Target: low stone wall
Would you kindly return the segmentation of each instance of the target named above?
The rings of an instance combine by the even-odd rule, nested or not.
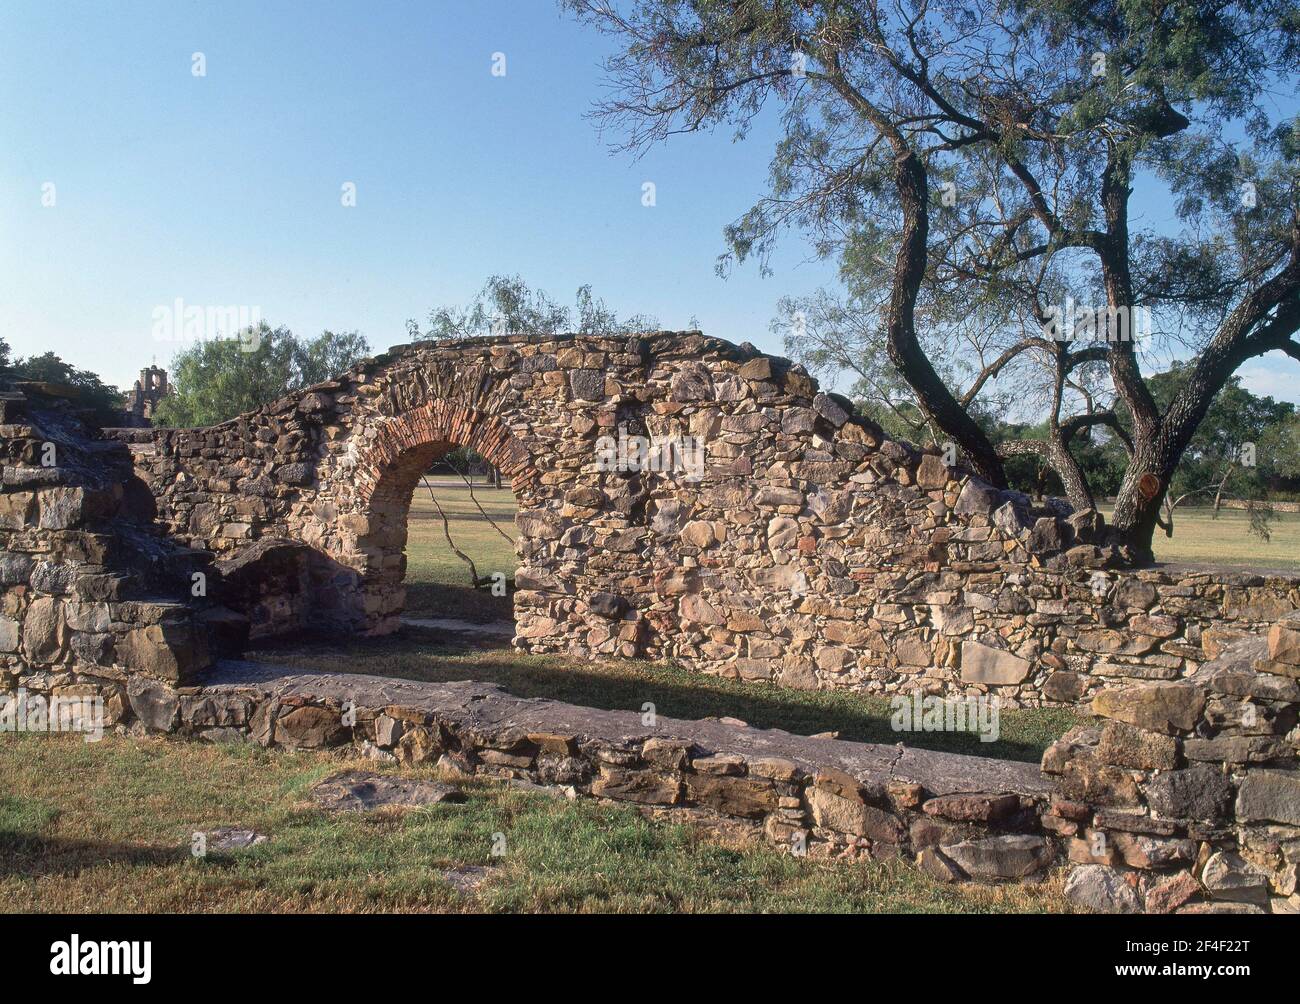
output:
[[[1069,860],[1081,866],[1071,878],[1073,894],[1082,902],[1103,909],[1163,911],[1205,891],[1218,902],[1215,910],[1300,912],[1297,884],[1300,844],[1300,616],[1293,613],[1271,627],[1267,635],[1240,639],[1185,680],[1102,689],[1091,701],[1099,726],[1073,730],[1044,754],[1043,772],[1056,780],[1063,797],[1098,807],[1088,822],[1067,828]]]
[[[438,684],[339,674],[314,674],[230,661],[219,666],[204,686],[174,689],[145,679],[132,682],[129,699],[140,724],[148,729],[211,741],[253,741],[268,747],[315,749],[352,744],[373,758],[405,764],[437,764],[455,773],[519,779],[567,789],[571,794],[726,819],[800,855],[887,858],[908,856],[945,881],[1017,879],[1039,874],[1059,858],[1059,844],[1041,820],[1053,814],[1053,788],[1034,765],[921,750],[802,737],[777,730],[759,730],[733,720],[682,721],[663,717],[646,726],[640,713],[597,710],[549,700],[516,698],[494,686],[467,682]]]
[[[1100,725],[1075,730],[1047,751],[1041,766],[906,748],[797,736],[729,720],[686,721],[662,718],[648,725],[637,712],[602,711],[549,700],[516,698],[489,684],[434,684],[353,675],[313,674],[248,663],[224,662],[203,687],[173,688],[140,677],[129,684],[135,727],[209,741],[253,741],[270,748],[313,749],[352,745],[373,759],[410,765],[435,763],[449,772],[516,779],[670,814],[678,812],[744,827],[797,856],[907,858],[941,882],[1036,880],[1058,864],[1069,869],[1066,894],[1085,909],[1113,912],[1300,912],[1295,875],[1300,855],[1300,773],[1296,769],[1300,699],[1300,617],[1293,617],[1264,639],[1242,641],[1186,683],[1157,683],[1101,693],[1093,701]]]

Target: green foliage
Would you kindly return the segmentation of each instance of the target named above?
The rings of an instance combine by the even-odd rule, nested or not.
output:
[[[1202,492],[1221,483],[1226,473],[1228,478],[1223,487],[1225,497],[1264,499],[1276,483],[1297,475],[1296,439],[1285,431],[1295,423],[1295,407],[1291,403],[1255,395],[1240,385],[1240,377],[1232,376],[1212,400],[1206,414],[1183,455],[1171,483],[1170,494],[1176,498],[1188,492]],[[1164,409],[1188,381],[1193,367],[1189,363],[1176,363],[1167,371],[1147,378],[1157,403]],[[1215,496],[1209,491],[1206,502]]]
[[[621,318],[602,301],[593,296],[590,285],[583,285],[577,290],[574,308],[565,307],[541,289],[533,289],[519,276],[494,275],[488,278],[481,290],[467,306],[442,306],[430,311],[427,330],[421,332],[416,321],[407,320],[408,332],[412,338],[449,339],[521,333],[532,334],[576,333],[581,334],[621,333],[629,334],[657,329],[658,321],[652,317],[639,314]]]
[[[78,369],[51,351],[9,362],[9,347],[0,341],[0,378],[12,380],[25,380],[70,386],[79,391],[79,403],[91,412],[94,420],[102,424],[110,424],[115,421],[121,405],[121,393],[113,386],[104,384],[98,375],[90,371]]]
[[[765,270],[775,245],[792,232],[809,240],[816,255],[838,262],[845,292],[840,320],[824,327],[849,339],[792,335],[786,347],[808,367],[848,374],[875,414],[921,433],[913,415],[918,401],[995,481],[1006,475],[985,433],[1004,419],[1049,416],[1050,431],[1093,425],[1122,399],[1141,411],[1140,464],[1158,456],[1164,478],[1228,371],[1246,359],[1283,346],[1294,333],[1296,282],[1282,271],[1291,256],[1299,142],[1291,97],[1300,63],[1300,25],[1295,0],[1251,0],[1213,4],[1079,3],[1069,0],[971,0],[958,4],[890,4],[869,0],[562,0],[578,18],[615,39],[606,67],[610,94],[594,110],[627,150],[642,152],[673,135],[729,127],[742,139],[760,114],[780,115],[766,192],[725,230],[721,271],[752,258]],[[1065,303],[1104,305],[1149,311],[1151,335],[1139,345],[1063,346],[1040,337],[1043,315]],[[1091,437],[1073,436],[1069,447],[1102,493],[1128,463],[1111,436],[1094,428]],[[1150,416],[1141,375],[1187,357],[1204,361],[1205,374]],[[1121,511],[1140,558],[1149,548],[1149,508],[1134,502]],[[1173,199],[1175,218],[1131,203],[1132,192]],[[1228,354],[1205,348],[1221,332],[1235,343]],[[1015,462],[1011,478],[1035,477],[1034,463]],[[901,393],[889,370],[899,367],[913,393]]]
[[[1258,454],[1263,457],[1275,476],[1288,482],[1300,482],[1300,414],[1293,413],[1284,420],[1272,426],[1260,437]],[[1300,484],[1296,484],[1294,491],[1300,491]]]
[[[314,339],[302,341],[285,327],[272,328],[265,322],[240,332],[236,339],[216,339],[199,342],[175,355],[171,365],[171,384],[175,392],[160,402],[155,415],[155,424],[178,427],[196,427],[216,424],[269,403],[291,392],[336,376],[370,352],[365,338],[356,332],[337,333],[326,331]]]

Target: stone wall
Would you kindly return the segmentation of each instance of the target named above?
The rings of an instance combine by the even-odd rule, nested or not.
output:
[[[523,336],[399,347],[327,383],[209,430],[120,430],[158,504],[160,523],[172,538],[248,567],[248,552],[266,541],[296,542],[315,553],[314,587],[281,600],[261,599],[294,613],[265,623],[377,632],[395,629],[402,609],[406,514],[417,479],[433,460],[456,445],[472,446],[509,474],[520,505],[516,644],[530,651],[675,659],[706,673],[806,688],[839,687],[876,692],[995,692],[1013,703],[1074,702],[1120,680],[1181,679],[1219,651],[1224,641],[1300,606],[1300,579],[1167,570],[1132,573],[1117,569],[1095,514],[1072,515],[1059,501],[1037,506],[1019,493],[995,491],[935,455],[889,439],[789,362],[691,332],[640,337]],[[705,448],[702,478],[692,482],[681,471],[600,470],[597,439],[618,434],[700,438]]]
[[[714,812],[758,826],[780,844],[803,834],[817,853],[905,854],[940,878],[1016,879],[1068,860],[1071,895],[1091,907],[1126,910],[1295,910],[1299,840],[1300,581],[1277,577],[1114,567],[1094,518],[991,489],[937,457],[886,439],[787,362],[690,333],[637,339],[516,338],[402,348],[302,394],[210,430],[121,430],[101,439],[51,387],[0,395],[0,679],[6,691],[103,696],[109,724],[302,748],[357,741],[379,758],[430,759],[673,811]],[[253,638],[302,629],[392,630],[401,611],[406,511],[419,476],[441,452],[470,444],[509,474],[520,505],[516,644],[534,651],[675,658],[702,671],[802,687],[996,694],[1022,704],[1083,702],[1100,720],[1049,749],[1041,770],[989,760],[943,760],[890,746],[778,756],[750,731],[721,743],[713,725],[690,722],[653,736],[602,718],[602,731],[517,726],[537,703],[508,704],[509,720],[486,721],[483,700],[449,715],[403,703],[401,682],[378,681],[357,727],[342,727],[339,681],[292,692],[209,668]],[[595,438],[617,430],[701,436],[708,452],[698,483],[668,472],[601,470]]]
[[[1185,682],[1159,682],[1100,692],[1092,703],[1099,725],[1075,729],[1045,753],[1040,771],[1034,765],[917,749],[799,736],[730,719],[644,721],[637,712],[585,708],[546,699],[523,699],[479,682],[429,683],[342,674],[312,674],[256,664],[225,662],[199,686],[173,687],[138,676],[128,690],[137,728],[214,742],[251,741],[266,747],[317,749],[349,745],[374,760],[411,765],[436,764],[449,774],[486,776],[562,789],[569,795],[633,804],[653,814],[678,814],[759,834],[788,852],[816,858],[907,858],[940,882],[1036,880],[1063,865],[1067,897],[1088,910],[1132,913],[1298,913],[1297,867],[1300,862],[1300,729],[1300,614],[1291,614],[1263,637],[1240,640]]]
[[[1300,912],[1296,870],[1300,862],[1300,728],[1300,614],[1290,614],[1272,626],[1267,634],[1240,639],[1186,679],[1102,689],[1091,701],[1099,726],[1075,729],[1045,753],[1043,774],[1054,779],[1063,798],[1092,807],[1076,823],[1057,832],[1069,839],[1067,858],[1080,866],[1071,877],[1071,891],[1082,903],[1105,909],[1165,911],[1204,893],[1217,903],[1215,910]]]
[[[35,385],[0,395],[0,643],[0,691],[26,690],[55,695],[97,693],[105,698],[110,721],[125,713],[125,683],[133,674],[180,684],[208,668],[224,642],[236,648],[243,641],[236,621],[232,638],[227,613],[191,595],[194,574],[206,574],[212,557],[160,536],[153,525],[154,499],[133,475],[130,454],[121,444],[93,440],[70,402]]]

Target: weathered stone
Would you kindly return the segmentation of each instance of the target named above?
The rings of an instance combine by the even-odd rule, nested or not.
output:
[[[845,424],[852,413],[852,405],[838,395],[819,393],[813,398],[813,407],[816,412],[837,428]]]
[[[339,713],[327,708],[308,705],[283,712],[276,718],[273,735],[276,744],[297,749],[315,749],[336,745],[348,737],[348,730],[342,723]]]
[[[777,794],[771,781],[765,779],[717,775],[688,775],[686,779],[686,797],[691,801],[729,815],[753,818],[760,817],[777,807]]]
[[[1210,895],[1216,899],[1264,905],[1268,902],[1268,885],[1267,876],[1236,854],[1221,851],[1213,854],[1206,862],[1201,874],[1201,882]]]
[[[17,621],[11,618],[0,616],[0,653],[11,653],[17,651],[19,642],[19,626]]]
[[[818,827],[895,844],[902,842],[905,831],[900,821],[889,813],[854,799],[842,797],[825,788],[813,787],[806,790],[809,808]]]
[[[1176,740],[1169,736],[1140,729],[1122,722],[1110,721],[1103,727],[1098,753],[1103,762],[1114,765],[1139,769],[1172,769],[1177,765],[1178,749]]]
[[[997,490],[976,478],[971,477],[964,486],[953,511],[958,515],[989,515],[1000,502],[1000,497]]]
[[[1126,882],[1123,874],[1107,866],[1096,864],[1084,864],[1072,870],[1064,888],[1065,896],[1072,902],[1094,912],[1105,913],[1133,914],[1142,912],[1142,905],[1136,890]]]
[[[42,597],[32,601],[28,607],[23,623],[23,653],[31,662],[46,663],[57,661],[62,652],[64,643],[64,621],[60,602],[54,598]]]
[[[377,746],[384,749],[392,749],[400,740],[406,729],[406,723],[400,719],[392,717],[386,714],[381,714],[375,718],[375,741]]]
[[[1280,622],[1271,625],[1267,637],[1269,660],[1276,662],[1300,667],[1300,622]]]
[[[321,807],[329,810],[347,812],[368,811],[380,808],[413,808],[446,803],[462,803],[468,800],[463,792],[449,785],[428,780],[382,775],[367,771],[350,770],[327,777],[312,787],[311,794],[314,801]]]
[[[1051,674],[1043,684],[1043,696],[1049,700],[1067,703],[1075,703],[1082,697],[1085,691],[1085,679],[1078,674],[1068,671],[1059,671]]]
[[[1051,846],[1044,838],[1030,835],[1012,834],[964,841],[940,846],[940,850],[973,879],[1007,879],[1024,877],[1042,869],[1050,862],[1052,855]]]
[[[1271,821],[1300,827],[1300,771],[1251,770],[1240,784],[1236,805],[1236,813],[1239,819]]]
[[[1134,868],[1149,869],[1190,864],[1195,858],[1196,844],[1190,840],[1121,832],[1111,834],[1111,839],[1126,865]]]
[[[1147,779],[1141,787],[1152,809],[1162,817],[1173,819],[1190,819],[1207,820],[1221,817],[1231,800],[1233,792],[1231,783],[1218,769],[1200,764],[1194,764],[1185,769],[1159,773]]]
[[[268,840],[267,836],[252,830],[233,827],[223,827],[203,833],[206,849],[210,852],[227,852],[246,849],[264,843]]]
[[[1094,696],[1092,706],[1094,713],[1152,731],[1172,734],[1193,729],[1205,704],[1205,693],[1200,688],[1180,683],[1155,683],[1121,689],[1104,689]]]
[[[1155,882],[1147,889],[1144,897],[1146,912],[1154,914],[1166,914],[1171,913],[1201,893],[1201,887],[1188,871],[1179,871],[1173,875]]]
[[[126,665],[136,672],[171,682],[183,682],[210,664],[210,657],[206,636],[187,623],[159,623],[131,629],[118,643],[118,651]]]
[[[649,770],[632,770],[610,766],[602,766],[598,777],[593,780],[591,790],[593,795],[614,799],[645,804],[673,805],[681,801],[682,783],[677,778]]]
[[[179,723],[180,701],[176,693],[167,686],[143,677],[135,676],[128,681],[127,692],[131,708],[136,717],[148,728],[157,731],[168,732],[173,730]]]
[[[917,855],[917,863],[919,868],[933,879],[943,883],[952,883],[960,881],[963,877],[961,873],[943,854],[933,847],[926,847]]]
[[[952,472],[941,456],[934,454],[923,454],[916,473],[916,482],[919,487],[926,490],[945,488],[950,478]]]
[[[1095,755],[1079,755],[1071,757],[1063,766],[1060,783],[1061,792],[1071,799],[1106,806],[1132,806],[1140,803],[1139,791],[1136,783],[1127,771],[1121,768],[1102,764]]]
[[[953,794],[930,799],[921,806],[925,814],[958,821],[997,822],[1004,820],[1019,810],[1019,798],[1013,795],[967,794]]]
[[[993,648],[976,641],[967,640],[962,643],[961,654],[961,678],[963,682],[996,685],[1012,685],[1020,683],[1029,675],[1031,664],[1026,660],[1008,652]]]

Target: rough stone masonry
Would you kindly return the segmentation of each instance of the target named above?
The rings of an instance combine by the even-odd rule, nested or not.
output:
[[[790,362],[690,332],[640,337],[523,336],[402,346],[334,380],[209,430],[122,430],[170,539],[217,555],[228,575],[249,583],[231,603],[252,619],[254,635],[304,627],[382,632],[396,628],[402,608],[407,512],[416,482],[432,461],[458,444],[471,446],[509,474],[518,500],[519,566],[515,574],[516,644],[531,651],[674,659],[708,673],[806,688],[837,687],[879,692],[994,691],[1009,703],[1074,702],[1114,679],[1180,679],[1244,629],[1263,626],[1300,604],[1300,579],[1114,570],[1096,514],[1075,514],[1055,499],[1039,506],[1020,493],[995,491],[932,454],[892,440]],[[702,478],[693,481],[682,471],[601,470],[598,440],[623,435],[703,443]]]
[[[1088,705],[1107,723],[1050,751],[1043,768],[1061,797],[1033,803],[1030,831],[1000,835],[1043,838],[1029,856],[1042,866],[1060,849],[1078,865],[1077,897],[1149,909],[1213,894],[1213,906],[1291,903],[1296,891],[1296,663],[1284,635],[1273,651],[1226,670],[1221,662],[1300,606],[1300,581],[1288,577],[1117,567],[1097,515],[991,488],[934,454],[891,440],[790,362],[691,332],[624,337],[526,336],[401,346],[336,378],[211,429],[88,430],[57,388],[27,386],[0,399],[0,671],[8,688],[104,695],[111,715],[167,730],[247,729],[258,702],[202,702],[203,679],[218,656],[237,654],[250,638],[303,629],[391,632],[402,613],[407,509],[421,473],[454,445],[472,446],[509,475],[519,503],[515,643],[527,651],[674,659],[699,671],[802,688],[997,695],[1007,703]],[[601,463],[604,436],[700,443],[699,479],[678,468]],[[321,715],[280,703],[262,733],[272,743]],[[938,870],[974,876],[981,867],[902,841]],[[1139,872],[1169,872],[1200,884],[1155,896]],[[826,796],[781,790],[813,815]],[[1027,854],[1019,839],[982,848],[980,854]],[[687,780],[670,805],[692,805]],[[644,748],[623,766],[645,766]]]

